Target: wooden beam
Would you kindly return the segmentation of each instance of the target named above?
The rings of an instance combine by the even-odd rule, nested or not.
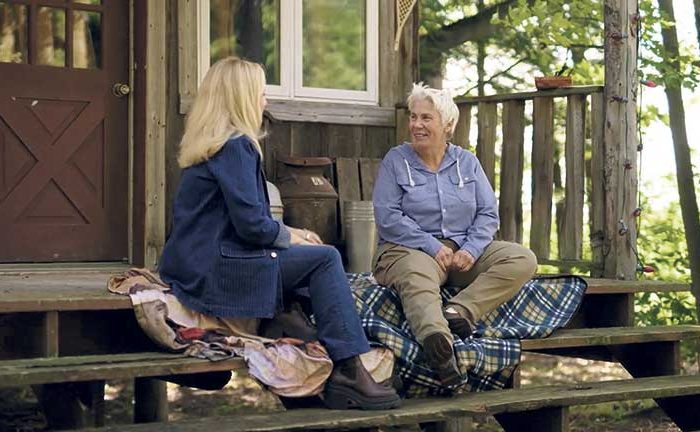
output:
[[[557,330],[550,336],[546,338],[522,340],[522,349],[528,351],[578,347],[641,344],[646,344],[662,342],[673,342],[700,338],[700,325],[684,325],[681,326],[620,327],[565,329]]]
[[[463,105],[459,107],[459,119],[454,132],[454,136],[452,141],[454,144],[466,149],[470,148],[469,147],[469,138],[471,122],[471,115],[472,105]]]
[[[276,121],[289,121],[311,123],[345,124],[375,126],[395,126],[395,111],[393,107],[381,107],[369,105],[298,101],[278,100],[270,100],[266,109],[267,113]]]
[[[530,248],[538,258],[548,259],[550,252],[550,243],[552,212],[552,203],[554,172],[554,141],[553,137],[554,125],[554,104],[552,98],[541,97],[534,99],[533,112],[532,184],[532,210],[530,236]]]
[[[605,120],[604,105],[604,97],[602,93],[596,93],[591,96],[591,168],[590,223],[590,239],[592,254],[592,261],[598,268],[591,270],[591,277],[602,277],[604,262],[605,218],[604,162],[605,151],[604,142],[604,124]]]
[[[396,110],[396,139],[397,143],[410,142],[411,138],[409,128],[409,118],[410,114],[408,110],[409,109],[401,108]]]
[[[399,53],[393,50],[393,46],[396,24],[396,9],[390,1],[383,0],[379,8],[379,102],[380,106],[393,107],[402,97],[396,78],[397,71],[401,67],[398,61]]]
[[[496,414],[495,417],[498,422],[503,428],[505,432],[528,432],[532,431],[545,432],[567,432],[570,430],[569,423],[569,411],[568,407],[549,407],[540,409],[513,413],[507,413]]]
[[[42,346],[41,347],[42,355],[46,357],[57,357],[59,354],[59,315],[58,311],[48,311],[44,314]]]
[[[607,252],[603,273],[605,277],[620,279],[636,279],[636,260],[632,249],[636,246],[636,225],[633,211],[636,206],[637,186],[637,126],[636,103],[637,73],[637,27],[635,19],[638,7],[638,0],[605,0],[604,10],[605,58],[605,84],[604,95],[605,117],[604,126],[605,156],[604,177],[606,194],[605,199],[605,248]]]
[[[371,201],[375,182],[381,160],[377,159],[361,158],[359,161],[360,173],[361,199],[367,201]]]
[[[178,49],[178,77],[179,99],[179,112],[184,115],[188,110],[197,92],[199,73],[198,57],[196,54],[200,50],[198,34],[198,9],[196,0],[178,0],[177,6],[178,14],[178,29],[177,33]]]
[[[476,154],[492,187],[495,188],[495,165],[496,157],[495,150],[497,121],[498,123],[497,112],[497,104],[493,103],[479,103],[477,116],[478,132]]]
[[[165,241],[165,196],[166,166],[165,144],[166,132],[167,84],[163,77],[167,75],[166,55],[167,5],[167,0],[154,0],[147,3],[146,82],[146,111],[145,176],[146,180],[145,191],[146,202],[145,213],[145,268],[156,268]]]
[[[525,105],[524,101],[510,101],[503,104],[502,124],[503,134],[503,141],[500,182],[499,207],[500,229],[499,233],[500,239],[513,242],[522,243],[523,228],[522,199],[522,188],[524,164],[524,134],[525,122],[524,109]],[[506,168],[508,173],[504,175]]]
[[[134,406],[133,419],[134,423],[168,422],[168,411],[167,383],[161,380],[152,378],[138,378],[134,380]]]
[[[563,97],[573,95],[585,95],[602,92],[604,87],[595,85],[593,86],[574,86],[566,88],[547,90],[512,93],[483,96],[477,96],[456,98],[455,101],[458,105],[467,104],[474,104],[484,102],[498,103],[515,100],[533,100],[539,97]]]
[[[260,432],[287,431],[305,431],[319,429],[353,429],[367,427],[415,424],[420,422],[441,421],[467,416],[539,410],[544,408],[591,404],[615,401],[667,397],[678,397],[700,394],[700,376],[669,376],[579,384],[569,384],[465,394],[448,398],[406,399],[401,408],[389,411],[371,411],[355,410],[335,411],[319,408],[279,412],[272,416],[268,414],[258,414],[211,418],[203,418],[171,423],[166,427],[169,432],[190,432],[213,429],[231,432],[254,430]],[[153,430],[153,425],[121,425],[118,430],[128,432],[147,432]]]
[[[566,142],[565,147],[566,178],[564,210],[564,217],[562,221],[562,235],[559,239],[559,259],[580,259],[582,255],[584,184],[584,167],[585,117],[586,100],[584,95],[572,95],[567,98]]]

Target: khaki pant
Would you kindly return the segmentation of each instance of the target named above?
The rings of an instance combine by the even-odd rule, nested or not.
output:
[[[446,284],[464,288],[447,303],[456,309],[460,314],[473,322],[478,320],[514,296],[517,292],[535,273],[537,266],[536,256],[530,250],[518,244],[501,241],[493,241],[486,249],[470,270],[465,272],[453,271],[444,272],[433,257],[421,251],[391,243],[387,243],[380,246],[375,257],[374,276],[379,283],[395,289],[399,294],[407,320],[419,343],[432,333],[444,333],[450,341],[453,339],[444,315],[439,291],[441,286]],[[458,249],[454,242],[447,240],[442,242],[454,250]]]

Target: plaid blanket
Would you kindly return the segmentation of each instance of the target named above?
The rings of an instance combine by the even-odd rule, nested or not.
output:
[[[499,389],[505,386],[520,360],[521,350],[520,339],[547,337],[555,330],[566,325],[574,314],[580,304],[586,289],[586,283],[582,278],[574,276],[542,277],[533,279],[526,283],[516,296],[476,323],[477,329],[473,336],[465,340],[455,339],[454,347],[459,366],[463,373],[467,371],[462,384],[449,388],[443,387],[427,363],[421,347],[416,341],[404,316],[398,294],[392,289],[379,285],[370,273],[348,274],[362,323],[369,340],[389,348],[396,357],[396,372],[403,381],[404,396],[447,395],[459,392]],[[443,287],[441,294],[444,302],[458,292],[459,288]]]

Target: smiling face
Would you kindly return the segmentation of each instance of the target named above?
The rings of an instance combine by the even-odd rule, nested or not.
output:
[[[424,148],[444,146],[447,141],[447,128],[443,125],[441,117],[439,113],[435,108],[432,102],[426,99],[420,99],[413,102],[411,109],[409,124],[409,128],[411,133],[412,143],[415,146]]]

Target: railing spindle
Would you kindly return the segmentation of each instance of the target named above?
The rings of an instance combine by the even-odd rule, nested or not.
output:
[[[499,212],[500,220],[500,239],[515,242],[522,243],[523,226],[522,199],[524,130],[525,126],[524,110],[525,104],[524,100],[505,101],[502,110],[502,125],[503,141],[500,180]]]

